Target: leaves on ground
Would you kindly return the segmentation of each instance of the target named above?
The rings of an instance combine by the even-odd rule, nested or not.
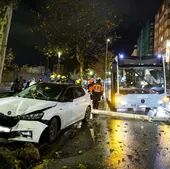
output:
[[[116,150],[113,149],[110,149],[110,153],[111,153]]]
[[[126,156],[131,160],[132,160],[133,156],[129,154],[129,155]]]
[[[78,154],[83,154],[83,150],[79,150]]]
[[[9,149],[4,147],[0,147],[0,158],[6,162],[10,164],[16,168],[20,168],[20,164],[29,162],[36,161],[40,159],[40,155],[38,149],[34,147],[34,145],[30,143],[29,143],[27,144],[26,144],[24,148],[21,148],[14,151],[9,150]]]
[[[76,167],[79,169],[87,169],[87,168],[84,164],[80,164]]]

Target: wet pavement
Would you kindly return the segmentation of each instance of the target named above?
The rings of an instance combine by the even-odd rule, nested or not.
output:
[[[94,130],[97,131],[96,124],[92,121],[88,123],[83,123],[81,122],[77,123],[61,133],[58,139],[54,143],[50,144],[45,144],[40,146],[39,149],[42,159],[58,159],[71,157],[83,154],[84,153],[85,153],[94,147]]]
[[[170,126],[163,123],[159,123],[139,120],[125,119],[114,119],[111,117],[100,115],[96,115],[92,123],[83,125],[82,128],[73,127],[69,132],[73,133],[68,136],[68,140],[64,142],[60,140],[63,144],[57,149],[53,148],[53,152],[48,158],[49,160],[42,165],[44,169],[58,169],[63,168],[74,169],[78,168],[95,169],[101,168],[102,169],[164,169],[170,169],[169,158],[170,160]]]
[[[169,169],[170,167],[169,161],[170,157],[170,126],[163,124],[137,120],[126,120],[112,119],[108,119],[105,125],[105,135],[102,136],[105,140],[103,146],[105,151],[103,161],[104,164],[106,164],[107,168],[134,169],[140,168],[143,169]]]

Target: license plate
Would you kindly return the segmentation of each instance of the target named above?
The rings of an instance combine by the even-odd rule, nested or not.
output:
[[[126,112],[128,110],[126,109],[120,109],[122,108],[116,110],[119,112]]]
[[[12,130],[11,129],[6,127],[0,126],[0,132],[3,132],[8,133]]]
[[[134,108],[138,108],[140,106],[136,104],[131,104],[131,107]]]

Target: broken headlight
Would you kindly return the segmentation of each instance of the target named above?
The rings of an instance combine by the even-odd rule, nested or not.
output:
[[[21,116],[21,120],[39,120],[43,117],[44,113],[42,112],[38,113],[34,113],[26,114]]]

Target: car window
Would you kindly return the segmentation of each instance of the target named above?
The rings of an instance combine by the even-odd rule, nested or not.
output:
[[[62,99],[66,100],[70,99],[74,99],[73,90],[73,88],[68,88],[70,89],[67,89],[64,95],[64,98]]]
[[[45,100],[49,100],[53,101],[58,100],[58,99],[61,94],[66,88],[67,87],[66,85],[51,83],[38,83],[36,84],[35,84],[29,87],[18,94],[17,96],[27,98],[31,98]]]
[[[74,92],[74,97],[75,99],[80,97],[77,91],[76,90],[75,88],[73,92]]]
[[[75,90],[75,98],[77,98],[81,97],[85,95],[85,91],[80,87],[76,87]]]

